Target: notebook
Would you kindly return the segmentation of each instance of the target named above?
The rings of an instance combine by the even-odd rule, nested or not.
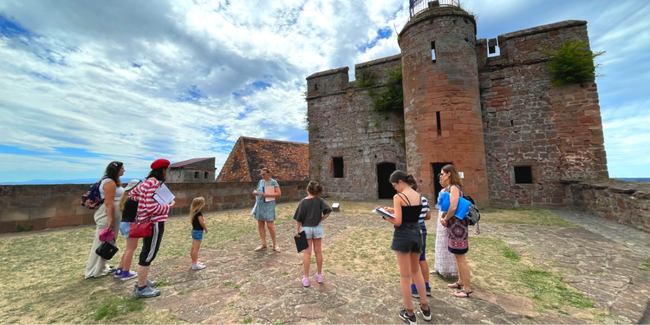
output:
[[[299,233],[300,237],[294,237],[295,242],[296,244],[297,252],[299,253],[309,247],[308,240],[307,240],[305,231],[304,230]]]
[[[274,194],[275,192],[275,186],[266,186],[264,187],[263,188],[263,193],[268,194]],[[275,201],[275,197],[268,197],[263,199],[267,202]]]
[[[391,218],[395,218],[394,215],[389,212],[383,208],[378,208],[380,209],[373,209],[372,212],[380,215],[383,217]]]
[[[153,194],[153,199],[157,201],[160,205],[168,205],[173,201],[175,197],[167,187],[165,184],[162,184],[156,191],[154,195]]]

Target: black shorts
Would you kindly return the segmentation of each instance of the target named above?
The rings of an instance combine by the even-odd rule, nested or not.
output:
[[[422,240],[421,229],[418,223],[404,223],[399,227],[395,227],[394,235],[393,240],[391,245],[391,249],[403,253],[414,253],[421,254],[423,245]]]
[[[164,222],[159,222],[153,223],[152,236],[150,237],[143,238],[143,246],[140,254],[139,261],[139,265],[144,266],[149,266],[155,258],[160,247],[160,245],[164,231]]]

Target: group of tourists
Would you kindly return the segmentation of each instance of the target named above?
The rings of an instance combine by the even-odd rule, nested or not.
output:
[[[445,213],[438,209],[434,267],[430,272],[426,257],[426,242],[427,232],[425,221],[431,219],[430,204],[426,197],[417,192],[417,183],[413,176],[399,170],[392,173],[389,180],[397,193],[393,198],[393,206],[383,208],[395,217],[382,217],[395,227],[391,249],[395,251],[400,272],[400,282],[405,308],[399,312],[399,317],[407,323],[416,324],[412,297],[419,298],[420,304],[419,308],[425,320],[431,320],[431,312],[427,302],[427,296],[432,296],[429,281],[430,274],[436,273],[443,277],[458,276],[458,280],[448,286],[456,297],[469,298],[472,294],[469,267],[465,258],[468,248],[468,222],[454,215],[463,196],[462,180],[453,165],[446,165],[438,176],[443,187],[441,194],[445,192],[449,194],[449,208]],[[94,217],[97,227],[85,274],[86,278],[102,277],[111,273],[123,281],[138,278],[134,289],[136,298],[146,298],[160,295],[160,290],[155,289],[156,281],[148,280],[149,268],[159,250],[169,212],[176,202],[161,205],[153,196],[166,179],[170,162],[164,159],[158,159],[151,164],[151,170],[145,181],[132,180],[123,188],[120,179],[125,170],[121,162],[111,162],[106,169],[104,177],[98,184],[103,203],[96,211]],[[304,287],[310,287],[310,260],[313,251],[316,259],[316,283],[324,283],[323,268],[322,241],[324,234],[322,222],[331,214],[332,208],[321,196],[324,190],[323,185],[311,180],[307,187],[307,197],[301,200],[294,215],[296,223],[295,237],[305,236],[309,247],[303,251],[303,267],[304,275],[301,282]],[[252,214],[257,222],[261,244],[253,250],[260,251],[267,249],[266,228],[270,234],[273,252],[281,253],[274,224],[276,198],[281,196],[281,189],[268,168],[263,168],[260,174],[262,178],[253,193],[257,199]],[[204,233],[208,232],[202,213],[205,203],[204,197],[193,198],[190,208],[192,247],[190,253],[192,261],[191,270],[201,270],[207,266],[198,261],[198,253]],[[94,253],[106,238],[101,237],[106,230],[121,233],[126,239],[126,248],[117,268],[109,267],[106,260]],[[143,245],[139,256],[137,272],[131,271],[131,262],[140,239],[129,237],[129,232],[135,225],[151,224],[151,234],[142,238]],[[116,243],[113,236],[111,243]]]

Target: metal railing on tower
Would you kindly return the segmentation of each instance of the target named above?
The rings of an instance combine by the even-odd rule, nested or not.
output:
[[[410,0],[410,18],[415,16],[419,13],[428,9],[436,7],[460,7],[460,0]]]

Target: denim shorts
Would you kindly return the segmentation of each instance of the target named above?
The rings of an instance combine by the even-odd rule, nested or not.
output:
[[[414,253],[421,254],[423,245],[422,240],[421,229],[417,222],[415,223],[404,223],[399,227],[395,227],[394,235],[393,240],[391,245],[391,249],[403,253]]]
[[[119,227],[121,235],[126,238],[128,238],[129,234],[130,226],[130,222],[121,222]]]
[[[194,229],[191,231],[192,239],[198,241],[202,241],[203,237],[203,230],[194,230]]]
[[[317,239],[322,238],[324,237],[324,233],[322,225],[320,222],[317,226],[313,227],[302,227],[302,230],[305,231],[306,237],[308,239]]]

